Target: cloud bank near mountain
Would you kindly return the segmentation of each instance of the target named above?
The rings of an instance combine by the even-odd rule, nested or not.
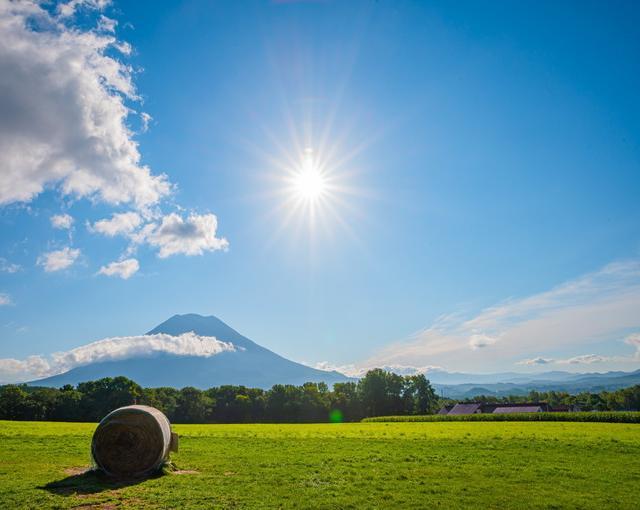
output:
[[[58,352],[48,356],[30,356],[23,360],[11,359],[0,359],[0,383],[23,381],[42,378],[65,372],[76,367],[95,363],[141,357],[147,357],[162,353],[184,356],[191,356],[210,357],[224,352],[235,351],[235,347],[232,343],[220,341],[213,337],[196,335],[193,331],[176,336],[161,333],[159,334],[106,338],[66,351]]]
[[[436,366],[422,366],[400,365],[365,365],[349,364],[339,365],[331,363],[327,361],[323,361],[312,364],[310,363],[302,363],[319,370],[328,371],[335,371],[348,376],[358,378],[362,377],[370,370],[377,368],[400,375],[407,376],[422,374],[426,374],[443,371],[442,367]]]

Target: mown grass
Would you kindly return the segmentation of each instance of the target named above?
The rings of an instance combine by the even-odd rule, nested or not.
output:
[[[634,424],[513,422],[373,423],[305,425],[181,425],[174,427],[181,437],[180,452],[172,457],[178,468],[191,473],[165,475],[137,483],[113,482],[92,474],[78,474],[81,468],[89,465],[89,443],[95,424],[0,422],[0,509],[27,508],[181,508],[529,508],[639,508],[640,466],[640,426]]]
[[[393,416],[381,416],[362,419],[363,422],[429,422],[472,421],[476,422],[481,421],[547,421],[625,423],[635,423],[640,424],[640,412],[542,412],[538,413],[510,413],[500,414],[484,413],[461,415],[415,415]]]

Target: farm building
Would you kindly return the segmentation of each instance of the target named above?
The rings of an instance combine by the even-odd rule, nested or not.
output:
[[[459,403],[452,406],[446,406],[440,409],[438,414],[443,415],[461,415],[487,413],[502,414],[513,413],[550,412],[561,412],[576,411],[577,409],[572,406],[557,406],[553,407],[546,403],[542,402],[514,403],[491,403],[474,402],[470,403]]]
[[[459,404],[454,405],[452,409],[446,414],[451,415],[459,415],[476,414],[482,412],[482,404],[478,403],[463,404],[457,403]]]
[[[541,406],[504,406],[495,408],[492,412],[494,414],[522,413],[531,413],[542,412],[543,410]]]

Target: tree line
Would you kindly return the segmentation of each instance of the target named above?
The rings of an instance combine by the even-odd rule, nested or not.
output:
[[[288,385],[275,385],[269,390],[239,386],[223,386],[202,390],[192,387],[177,389],[168,387],[144,388],[126,377],[105,378],[59,388],[31,387],[24,385],[7,385],[0,388],[0,419],[62,421],[98,421],[111,411],[124,405],[143,404],[159,408],[173,423],[234,423],[283,422],[292,423],[340,421],[358,421],[365,417],[395,414],[429,414],[439,410],[440,402],[433,388],[424,375],[402,376],[374,368],[357,382],[335,383],[331,390],[325,383],[306,383],[300,386]]]
[[[467,402],[507,403],[542,402],[547,403],[553,407],[564,405],[584,411],[640,411],[640,384],[629,387],[613,391],[602,391],[598,393],[583,392],[574,394],[562,391],[549,391],[545,392],[531,391],[526,395],[497,397],[492,395],[485,395],[463,400]],[[449,401],[453,404],[457,401]]]
[[[367,417],[397,415],[420,415],[436,413],[444,404],[455,404],[458,400],[440,399],[424,375],[402,376],[374,368],[357,382],[336,383],[331,390],[325,383],[306,383],[300,386],[288,385],[276,385],[268,390],[238,386],[223,386],[202,390],[191,387],[177,389],[168,387],[144,388],[126,377],[106,378],[58,388],[32,387],[24,385],[8,385],[0,387],[0,419],[18,420],[75,421],[96,422],[116,408],[136,403],[148,405],[161,409],[173,423],[234,423],[283,422],[292,423],[340,421],[358,421]],[[480,396],[462,401],[497,403],[545,402],[552,406],[567,405],[586,411],[609,411],[640,410],[640,384],[624,389],[594,393],[585,392],[574,395],[557,391],[541,392],[533,391],[525,396]]]

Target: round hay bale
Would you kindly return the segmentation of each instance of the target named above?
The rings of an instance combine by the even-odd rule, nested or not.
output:
[[[170,451],[177,451],[177,435],[172,433],[169,421],[161,411],[152,407],[139,405],[133,405],[116,409],[103,418],[93,435],[91,448],[94,461],[97,466],[108,475],[126,478],[143,477],[159,470],[168,459]]]

